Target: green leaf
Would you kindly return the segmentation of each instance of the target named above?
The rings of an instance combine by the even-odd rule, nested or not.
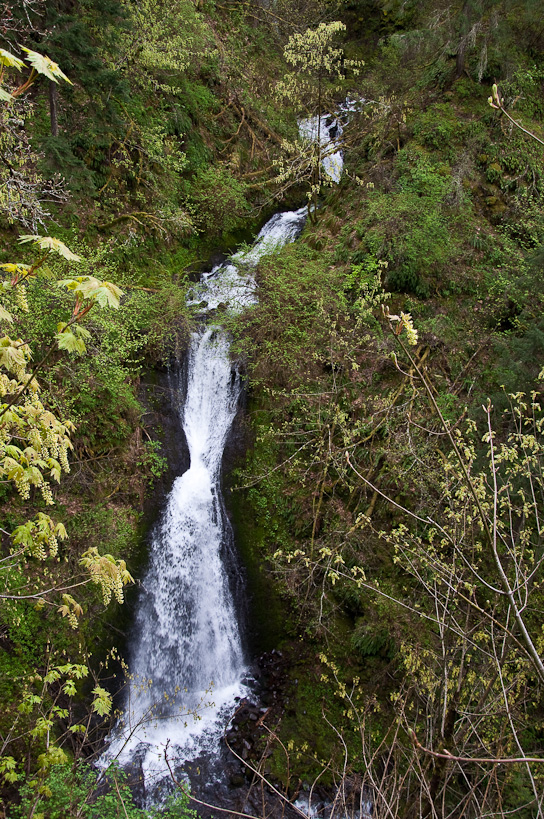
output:
[[[16,274],[28,274],[31,268],[30,265],[19,263],[4,263],[0,265],[0,269],[4,270],[9,273]]]
[[[48,748],[46,752],[39,755],[38,758],[38,764],[44,771],[56,765],[64,765],[69,760],[66,754],[62,749],[52,745]]]
[[[89,330],[88,329],[82,326],[75,324],[74,329],[75,333],[81,338],[83,339],[87,339],[91,338],[91,334]]]
[[[13,545],[21,545],[29,547],[33,544],[33,540],[31,531],[28,524],[24,524],[15,528],[12,534]]]
[[[26,59],[32,66],[35,71],[46,76],[51,80],[58,83],[58,78],[63,79],[70,84],[74,84],[69,79],[62,71],[58,65],[47,56],[31,50],[25,47],[21,47],[28,55]]]
[[[37,486],[42,485],[43,477],[40,471],[37,467],[33,466],[29,466],[24,473],[27,480],[31,483]]]
[[[10,101],[13,99],[12,95],[5,91],[4,89],[0,88],[0,100],[5,101]]]
[[[12,323],[13,319],[10,313],[1,305],[0,306],[0,321],[6,321]]]
[[[27,695],[18,707],[19,712],[27,714],[31,713],[35,705],[41,704],[42,700],[38,695]]]
[[[85,299],[95,301],[102,307],[110,307],[118,309],[123,291],[113,283],[106,281],[101,281],[92,276],[82,276],[72,279],[60,280],[57,284],[79,294]]]
[[[7,445],[5,448],[4,452],[9,456],[12,458],[17,459],[22,455],[21,450],[17,447],[13,445]]]
[[[10,757],[2,757],[0,760],[0,774],[6,782],[11,783],[15,782],[20,778],[16,772],[16,762],[13,757],[9,756]]]
[[[60,465],[58,468],[56,467],[51,468],[50,475],[50,477],[56,481],[58,483],[60,483],[62,473],[61,472]]]
[[[58,333],[55,336],[59,349],[64,350],[70,353],[77,353],[82,354],[86,352],[85,344],[81,338],[77,338],[71,330]]]
[[[0,49],[0,63],[6,66],[15,68],[20,71],[25,65],[23,61],[16,57],[5,49]]]
[[[23,350],[14,346],[8,345],[0,344],[0,365],[4,366],[7,370],[11,370],[15,367],[19,367],[25,363]]]
[[[12,459],[5,457],[3,465],[4,470],[9,480],[19,479],[23,477],[24,472],[23,467]]]
[[[99,714],[101,716],[105,716],[110,713],[112,706],[112,702],[111,695],[106,690],[99,686],[95,686],[92,693],[96,696],[92,704],[92,710]]]
[[[95,297],[100,306],[104,307],[108,306],[118,310],[120,303],[120,298],[123,294],[123,291],[111,282],[104,281],[98,289],[96,293]]]
[[[41,249],[59,253],[61,256],[69,261],[81,261],[81,258],[75,254],[61,241],[52,237],[42,237],[38,235],[23,235],[19,237],[19,242],[22,243],[32,242]]]

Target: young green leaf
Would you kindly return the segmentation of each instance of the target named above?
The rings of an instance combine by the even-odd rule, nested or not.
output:
[[[63,332],[60,332],[55,335],[59,349],[65,350],[70,353],[77,353],[82,354],[86,352],[86,348],[82,339],[77,337],[71,330]]]
[[[112,702],[111,695],[103,688],[97,685],[92,692],[95,696],[92,705],[92,710],[99,714],[101,716],[105,716],[110,713],[112,706]]]
[[[24,66],[24,62],[6,50],[4,49],[0,49],[0,64],[4,65],[11,68],[11,67],[15,68],[20,71]]]
[[[61,241],[52,237],[42,237],[38,235],[24,235],[19,237],[19,242],[22,243],[32,242],[41,249],[59,253],[61,256],[69,261],[79,261],[82,259],[75,254]]]
[[[63,79],[70,84],[74,84],[69,79],[62,71],[59,66],[48,57],[25,47],[21,47],[28,55],[26,59],[32,66],[35,71],[46,76],[51,80],[58,83],[58,78]]]
[[[0,321],[6,321],[12,323],[13,319],[10,313],[1,305],[0,306]]]

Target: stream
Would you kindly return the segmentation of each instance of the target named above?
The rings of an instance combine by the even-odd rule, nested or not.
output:
[[[307,207],[274,215],[262,228],[251,248],[240,251],[202,276],[190,295],[190,303],[197,305],[204,322],[192,335],[186,368],[185,400],[179,414],[179,434],[185,436],[190,457],[189,469],[175,479],[159,523],[152,534],[148,567],[143,576],[129,648],[129,678],[122,706],[123,716],[109,736],[109,746],[99,762],[103,768],[114,759],[138,780],[139,799],[144,806],[160,803],[172,785],[166,755],[172,770],[183,776],[189,762],[208,760],[207,782],[219,774],[213,770],[213,759],[219,759],[223,733],[239,702],[249,693],[249,662],[243,636],[244,628],[236,601],[236,590],[244,587],[221,489],[221,465],[225,445],[239,406],[242,382],[238,369],[229,356],[230,339],[223,328],[213,322],[213,310],[219,306],[238,312],[257,300],[254,271],[261,258],[297,238],[307,220]],[[329,143],[340,127],[323,116],[319,131],[323,145]],[[331,164],[330,178],[337,182],[341,171],[341,154],[338,150],[326,158]],[[308,138],[318,131],[316,118],[301,123],[301,134]]]

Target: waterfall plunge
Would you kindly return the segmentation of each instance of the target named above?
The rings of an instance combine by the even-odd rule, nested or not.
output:
[[[161,522],[152,539],[149,566],[143,579],[129,661],[130,677],[121,720],[112,732],[111,743],[100,762],[104,767],[115,758],[121,765],[138,763],[148,789],[168,776],[164,756],[166,745],[174,766],[217,750],[222,731],[235,706],[235,698],[244,695],[243,679],[246,672],[241,638],[224,559],[232,534],[223,507],[220,486],[220,471],[224,446],[236,412],[241,388],[240,376],[229,359],[229,339],[221,327],[207,326],[192,335],[188,361],[187,395],[180,419],[190,452],[190,468],[174,481]],[[262,229],[252,247],[204,275],[192,293],[192,303],[206,302],[208,310],[223,304],[235,311],[255,302],[255,283],[251,271],[262,256],[297,238],[307,215],[306,206],[297,211],[275,214]]]

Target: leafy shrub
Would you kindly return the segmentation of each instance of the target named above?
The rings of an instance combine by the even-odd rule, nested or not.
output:
[[[397,291],[413,293],[422,299],[430,293],[429,280],[435,277],[443,280],[447,265],[456,252],[455,234],[451,231],[458,214],[448,203],[452,188],[451,168],[443,163],[433,163],[422,148],[410,148],[399,152],[397,160],[397,174],[396,192],[388,193],[377,191],[369,193],[364,217],[357,225],[357,234],[361,241],[361,251],[390,262],[386,283],[389,288]]]
[[[280,382],[289,377],[292,383],[305,380],[312,369],[320,369],[319,357],[321,349],[328,349],[322,342],[329,336],[331,317],[346,308],[342,284],[338,280],[338,272],[330,266],[330,257],[325,253],[313,250],[299,242],[286,247],[262,261],[258,271],[259,303],[237,321],[233,330],[239,339],[238,350],[246,352],[258,362],[252,374],[256,382],[262,377],[268,380],[277,376]]]
[[[421,278],[418,271],[409,265],[404,265],[398,268],[393,267],[389,270],[386,281],[387,287],[393,291],[401,293],[410,293],[422,299],[428,298],[430,294],[430,290],[428,285]]]
[[[413,125],[415,138],[424,146],[431,149],[450,152],[460,131],[459,125],[451,106],[444,104],[438,104],[430,107],[425,111],[418,114]]]
[[[394,642],[387,629],[370,626],[365,621],[361,620],[357,625],[352,635],[351,642],[353,648],[362,658],[373,657],[377,656],[382,658],[391,659],[395,650]]]
[[[152,819],[159,816],[168,819],[195,819],[196,813],[188,808],[188,797],[182,793],[171,795],[161,807],[149,811],[137,807],[134,802],[134,798],[126,781],[126,776],[121,769],[113,767],[103,777],[85,765],[80,765],[74,770],[68,765],[53,765],[41,783],[36,780],[27,781],[21,789],[21,804],[8,810],[7,819],[25,819],[30,815],[39,815],[45,819],[67,819],[72,816],[77,816],[83,819],[117,819],[120,815],[128,819]]]
[[[212,229],[217,232],[228,233],[241,225],[243,219],[247,217],[249,210],[249,205],[245,197],[245,185],[234,177],[227,168],[220,166],[207,166],[199,169],[192,182],[188,198],[196,213],[197,224],[203,229]]]

